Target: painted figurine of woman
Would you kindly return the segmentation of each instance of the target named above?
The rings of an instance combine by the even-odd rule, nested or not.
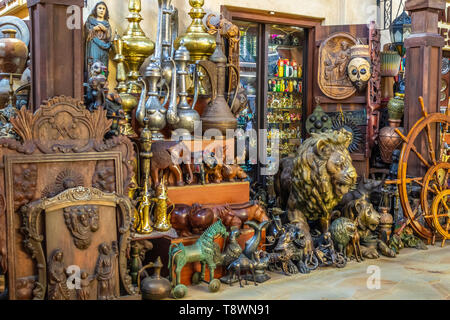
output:
[[[93,63],[100,61],[108,69],[109,51],[112,45],[111,40],[112,34],[111,27],[109,23],[109,12],[105,2],[101,1],[95,5],[85,24],[85,37],[86,41],[85,56],[85,73],[87,75]],[[106,77],[108,72],[106,71]]]

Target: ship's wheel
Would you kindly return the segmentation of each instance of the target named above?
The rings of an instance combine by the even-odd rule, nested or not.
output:
[[[428,114],[424,105],[422,96],[419,99],[422,110],[423,116],[412,128],[406,138],[400,131],[396,130],[404,142],[401,153],[398,171],[398,180],[400,200],[405,217],[417,234],[431,243],[440,235],[443,240],[450,239],[450,205],[449,174],[450,166],[446,152],[445,140],[450,124],[450,118],[449,107],[445,113]],[[409,185],[417,185],[420,192],[420,201],[415,201],[411,196]],[[418,150],[418,146],[426,147],[426,154],[421,154]],[[421,177],[414,172],[427,172]]]

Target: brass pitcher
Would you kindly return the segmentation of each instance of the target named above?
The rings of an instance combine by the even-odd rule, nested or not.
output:
[[[207,129],[219,129],[225,137],[227,129],[237,129],[237,120],[231,111],[229,106],[225,99],[225,73],[227,67],[234,69],[237,75],[239,75],[239,70],[234,64],[227,64],[227,58],[223,52],[219,31],[216,36],[216,47],[215,51],[208,61],[201,61],[197,63],[205,69],[210,80],[212,89],[212,99],[210,103],[206,108],[201,118],[204,133]],[[233,106],[239,91],[237,89],[232,101],[231,106]],[[240,77],[238,77],[237,83],[240,83]]]

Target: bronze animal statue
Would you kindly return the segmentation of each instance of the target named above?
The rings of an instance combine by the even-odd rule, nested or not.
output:
[[[277,182],[286,190],[290,190],[287,206],[288,212],[288,218],[291,223],[297,224],[304,233],[306,238],[306,250],[312,253],[313,247],[308,223],[319,223],[323,233],[328,231],[333,208],[340,202],[342,198],[356,182],[357,175],[351,159],[348,147],[352,140],[352,134],[344,129],[338,131],[329,131],[322,133],[314,133],[298,148],[296,156],[293,162],[292,180],[290,188],[287,180]],[[281,172],[280,177],[285,176]]]
[[[376,231],[380,223],[380,214],[374,209],[372,205],[365,196],[364,196],[359,199],[351,201],[344,209],[344,216],[356,222],[361,243],[361,252],[363,257],[371,259],[376,259],[380,257],[378,251],[380,251],[382,255],[389,257],[395,257],[395,251],[391,249],[388,245],[377,237]]]
[[[222,256],[220,252],[220,248],[218,244],[214,242],[214,239],[220,236],[225,238],[229,235],[225,227],[220,220],[219,220],[208,228],[193,245],[188,246],[184,246],[183,243],[177,244],[172,244],[169,249],[169,264],[168,262],[169,276],[172,283],[175,280],[174,294],[175,298],[182,298],[187,291],[186,287],[180,284],[181,278],[181,271],[187,263],[194,262],[201,262],[201,271],[199,281],[203,281],[205,277],[205,268],[208,264],[210,275],[209,289],[212,293],[218,291],[220,287],[220,281],[214,278],[214,273],[217,265],[222,264]],[[173,277],[173,273],[175,273],[175,279]],[[175,272],[173,271],[173,267],[175,267]]]
[[[237,275],[239,281],[240,287],[243,287],[241,280],[241,273],[242,271],[251,272],[255,286],[259,285],[256,283],[255,271],[257,264],[256,262],[248,258],[243,254],[241,254],[238,259],[231,263],[227,268],[230,274],[229,281],[229,285],[232,286],[232,280],[235,275]],[[244,278],[247,286],[248,282],[247,278]]]
[[[357,225],[354,221],[344,217],[342,217],[333,221],[330,228],[331,237],[338,253],[344,254],[344,257],[349,257],[350,253],[354,253],[356,259],[359,263],[362,259],[362,258],[359,240],[359,236],[358,232]]]
[[[362,196],[366,196],[368,198],[374,191],[378,189],[382,186],[383,182],[382,180],[376,180],[368,179],[364,176],[363,176],[357,186],[356,189],[351,191],[344,195],[341,201],[338,206],[341,208],[343,208],[350,202],[354,200],[360,199]]]

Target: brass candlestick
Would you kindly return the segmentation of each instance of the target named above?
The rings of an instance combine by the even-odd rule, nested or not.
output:
[[[136,230],[139,234],[148,234],[153,231],[152,224],[150,217],[151,208],[152,204],[152,193],[150,175],[150,167],[152,154],[151,149],[152,144],[151,133],[149,129],[149,121],[146,117],[144,120],[144,127],[141,133],[141,150],[140,154],[142,166],[142,172],[143,174],[141,184],[143,186],[143,190],[138,209],[139,221],[137,225]]]
[[[128,8],[130,13],[126,19],[127,19],[129,23],[126,31],[123,37],[123,44],[124,42],[123,50],[126,62],[128,66],[129,70],[127,88],[128,86],[128,93],[133,94],[138,94],[142,91],[139,85],[138,79],[140,75],[139,70],[144,61],[154,52],[155,46],[154,42],[147,37],[140,26],[140,21],[143,20],[140,14],[141,8],[141,0],[129,0]]]
[[[204,4],[204,0],[190,0],[189,3],[192,8],[189,14],[193,21],[187,29],[185,34],[175,40],[175,48],[179,48],[182,40],[190,55],[190,62],[194,63],[199,60],[207,60],[213,53],[216,47],[216,42],[214,36],[208,33],[206,28],[203,23],[202,19],[206,14],[202,7]]]
[[[133,129],[131,122],[132,121],[132,117],[131,113],[137,105],[138,103],[137,99],[132,95],[127,93],[128,89],[126,83],[127,78],[125,68],[125,56],[123,55],[123,51],[124,41],[120,37],[116,31],[113,41],[113,47],[115,54],[113,61],[117,64],[116,79],[118,84],[116,88],[115,88],[122,100],[122,107],[124,111],[125,117],[124,123],[121,125],[120,130],[121,133],[131,138],[137,137],[137,135]]]

